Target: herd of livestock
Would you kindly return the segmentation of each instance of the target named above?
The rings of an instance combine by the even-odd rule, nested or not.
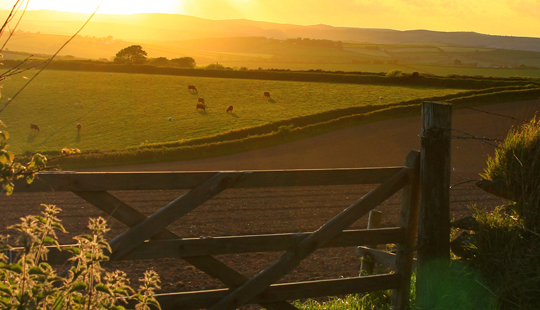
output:
[[[196,106],[196,110],[202,109],[200,110],[206,111],[206,106],[204,98],[200,97],[199,96]],[[30,130],[32,131],[39,132],[40,130],[39,126],[36,124],[30,124]],[[197,88],[193,85],[188,85],[188,90],[189,92],[198,93],[198,92]],[[232,113],[233,111],[233,106],[229,105],[226,110],[226,113]],[[80,132],[82,127],[81,123],[77,123],[76,126],[77,131]],[[266,91],[265,91],[263,95],[264,98],[270,98],[270,93]],[[173,120],[170,116],[169,120],[171,121]]]
[[[199,97],[197,102],[196,107],[197,110],[201,109],[201,110],[205,111],[206,107],[205,101],[204,98],[200,97]],[[199,93],[198,92],[197,88],[193,85],[188,85],[188,91],[195,93]],[[233,109],[233,105],[229,105],[226,110],[227,113],[232,113]],[[270,93],[268,92],[264,92],[263,96],[265,97],[263,98],[270,98]]]

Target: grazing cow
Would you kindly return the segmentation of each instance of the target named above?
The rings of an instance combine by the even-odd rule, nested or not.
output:
[[[34,124],[30,124],[30,129],[33,130],[37,131],[39,132],[40,130],[38,126],[39,125]]]
[[[77,123],[76,127],[78,131],[79,133],[80,131],[82,127],[83,126],[79,123]]]
[[[197,103],[196,108],[196,110],[203,109],[201,110],[205,111],[205,107],[204,104]]]
[[[205,105],[205,101],[204,98],[200,97],[198,99],[198,103],[200,103],[204,105]]]
[[[231,112],[232,114],[233,108],[232,104],[230,107],[229,105],[226,111],[227,113]]]
[[[197,88],[193,85],[188,85],[188,91],[191,91],[198,92]]]
[[[270,93],[268,92],[264,92],[264,98],[270,98]]]

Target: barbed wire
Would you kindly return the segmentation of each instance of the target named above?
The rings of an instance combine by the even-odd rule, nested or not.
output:
[[[450,136],[451,139],[464,139],[477,140],[481,141],[481,142],[495,147],[498,148],[499,146],[495,144],[488,142],[490,141],[497,142],[502,141],[502,139],[496,138],[491,138],[479,137],[464,131],[453,128],[443,127],[433,127],[429,129],[426,130],[434,130],[441,129],[445,130],[458,132],[463,134],[467,136]],[[421,133],[420,138],[425,139],[436,139],[427,137],[423,134],[422,135]]]
[[[468,109],[479,112],[487,114],[511,119],[517,121],[521,122],[524,124],[528,124],[529,122],[515,117],[498,113],[492,112],[487,111],[471,107],[470,107],[455,103],[449,103],[452,105],[458,106],[462,108]]]

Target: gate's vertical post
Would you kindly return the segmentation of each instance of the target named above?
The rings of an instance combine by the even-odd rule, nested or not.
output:
[[[392,310],[403,310],[408,309],[409,303],[411,282],[411,278],[413,267],[414,252],[417,230],[419,206],[419,195],[420,153],[412,150],[406,158],[405,165],[413,170],[409,184],[402,189],[401,213],[399,226],[405,228],[406,230],[403,242],[397,244],[396,267],[394,272],[402,275],[402,280],[398,289],[395,289],[392,294]]]
[[[444,277],[450,258],[449,244],[450,240],[450,216],[449,207],[450,203],[449,194],[451,158],[451,143],[452,105],[448,103],[430,102],[423,102],[422,109],[421,153],[420,176],[420,201],[418,239],[420,246],[418,252],[417,299],[419,306],[423,309],[433,309],[437,298],[435,293],[432,289],[439,280]]]

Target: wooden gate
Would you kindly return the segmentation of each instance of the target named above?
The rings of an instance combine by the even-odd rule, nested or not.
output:
[[[80,173],[66,172],[40,173],[39,178],[42,182],[35,182],[29,186],[17,185],[17,191],[71,191],[131,228],[110,242],[113,251],[110,256],[111,260],[125,260],[179,257],[211,276],[220,279],[229,289],[223,289],[163,294],[156,296],[163,309],[235,309],[246,304],[258,304],[267,309],[297,309],[286,300],[291,300],[393,289],[393,305],[395,309],[405,309],[409,298],[411,270],[418,214],[419,184],[419,152],[410,152],[403,167],[305,170],[207,172],[141,172],[119,173]],[[227,188],[248,188],[302,186],[345,185],[350,184],[381,184],[315,231],[310,233],[278,234],[183,239],[166,228],[169,225]],[[397,245],[396,267],[393,273],[370,276],[292,283],[274,284],[281,278],[289,273],[314,251],[323,247],[342,247],[391,243]],[[174,189],[190,189],[190,191],[168,204],[152,215],[147,217],[108,192],[120,190],[169,190]],[[401,189],[402,207],[399,227],[368,230],[345,230],[352,224]],[[268,251],[286,251],[278,260],[250,279],[216,259],[215,255]],[[52,263],[62,258],[62,253],[50,252],[49,258]]]

